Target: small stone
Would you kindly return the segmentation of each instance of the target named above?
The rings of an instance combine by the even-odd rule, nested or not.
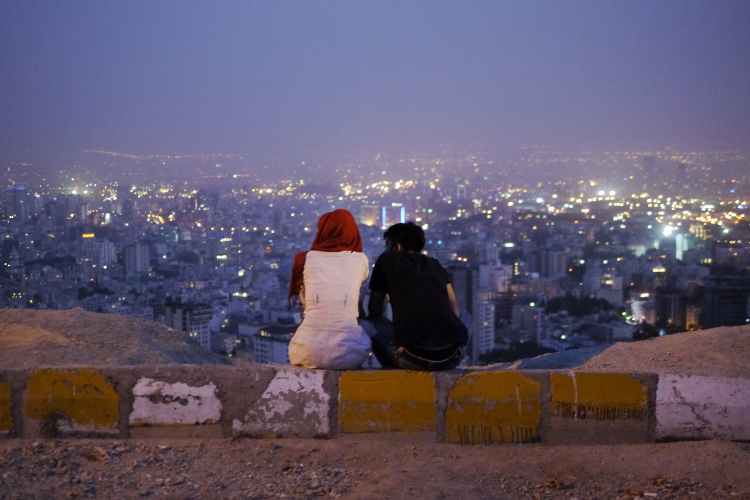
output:
[[[106,451],[102,448],[98,446],[94,446],[91,450],[93,455],[97,457],[100,461],[105,461],[108,459],[108,455]]]

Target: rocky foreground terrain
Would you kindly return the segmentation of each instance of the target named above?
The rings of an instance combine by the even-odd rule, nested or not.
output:
[[[134,440],[130,441],[88,440],[44,441],[0,440],[0,499],[148,498],[183,499],[300,499],[323,498],[358,499],[587,499],[729,499],[750,498],[750,444],[711,441],[611,446],[573,446],[551,447],[539,445],[471,446],[417,442],[286,440]]]

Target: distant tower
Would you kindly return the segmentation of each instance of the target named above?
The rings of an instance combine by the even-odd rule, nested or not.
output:
[[[462,182],[457,185],[457,200],[463,200],[467,199],[467,186],[466,184]]]
[[[179,299],[174,300],[168,299],[165,304],[165,323],[172,328],[186,332],[189,336],[197,341],[205,350],[210,350],[211,338],[210,322],[213,315],[213,310],[211,306],[207,304],[197,303],[184,303]]]
[[[16,277],[23,277],[24,273],[24,263],[22,257],[14,245],[9,255],[8,270],[10,275]]]
[[[583,277],[583,291],[588,294],[594,294],[601,288],[602,272],[601,266],[599,261],[595,259],[587,261]]]
[[[460,309],[466,310],[472,316],[471,331],[472,335],[467,350],[470,363],[476,363],[480,355],[494,348],[494,320],[495,308],[494,303],[488,300],[481,300],[479,296],[480,268],[464,264],[453,263],[446,266],[451,278],[453,289]]]
[[[478,300],[476,310],[477,316],[472,318],[473,340],[476,339],[474,343],[478,355],[493,351],[495,336],[495,303],[490,300]]]
[[[722,326],[744,325],[748,323],[750,300],[750,278],[737,276],[728,276],[724,277],[710,277],[704,280],[705,285],[703,309],[703,318],[702,327],[706,329]]]
[[[381,228],[386,229],[390,226],[397,223],[405,223],[406,219],[405,215],[406,211],[405,207],[400,203],[392,203],[391,206],[382,205],[381,212],[382,221]]]
[[[8,186],[5,195],[5,218],[11,220],[17,220],[21,222],[26,222],[30,215],[30,204],[27,193],[25,188],[20,186]]]
[[[125,248],[125,271],[127,276],[134,277],[143,273],[148,273],[150,267],[149,252],[149,246],[138,243],[135,243]]]
[[[567,269],[567,254],[565,250],[561,249],[543,249],[532,254],[531,261],[533,272],[538,272],[541,278],[546,278],[557,279],[565,276]]]

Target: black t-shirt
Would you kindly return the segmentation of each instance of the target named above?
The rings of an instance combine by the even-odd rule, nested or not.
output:
[[[446,269],[435,259],[416,252],[399,253],[385,252],[377,259],[370,280],[369,289],[389,295],[393,311],[393,319],[395,334],[395,345],[431,349],[441,348],[468,343],[468,333],[466,328],[451,310],[446,286],[450,283]]]

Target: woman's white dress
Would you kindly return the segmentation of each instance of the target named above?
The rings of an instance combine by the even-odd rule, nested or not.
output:
[[[309,368],[348,369],[358,368],[367,358],[371,350],[371,340],[357,322],[360,287],[369,274],[369,263],[367,258],[362,252],[331,252],[309,251],[306,256],[303,278],[304,284],[300,299],[304,307],[304,319],[289,343],[289,358],[292,364]]]

